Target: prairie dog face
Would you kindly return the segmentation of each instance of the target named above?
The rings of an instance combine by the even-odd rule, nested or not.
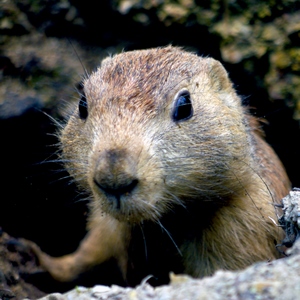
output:
[[[84,92],[78,105],[61,134],[63,157],[66,162],[66,167],[77,183],[92,196],[92,208],[111,215],[117,219],[131,223],[138,223],[144,220],[156,220],[175,205],[184,205],[190,201],[202,201],[213,200],[220,201],[241,188],[236,182],[236,177],[243,172],[249,159],[250,144],[245,123],[243,110],[225,70],[220,63],[210,58],[202,58],[173,47],[127,52],[105,59],[100,68],[84,81]]]

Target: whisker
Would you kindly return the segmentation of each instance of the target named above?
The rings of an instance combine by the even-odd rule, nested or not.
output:
[[[68,37],[68,42],[69,42],[76,56],[82,67],[84,71],[85,76],[88,77],[89,77],[89,74],[83,63],[83,62],[76,49],[74,45],[70,39]]]
[[[61,129],[65,128],[64,127],[64,125],[62,124],[56,119],[55,118],[44,111],[42,111],[43,113],[44,114],[51,120],[53,124],[57,125],[55,126]]]
[[[268,185],[259,173],[248,164],[245,161],[241,160],[240,161],[242,162],[248,167],[252,170],[255,175],[258,176],[265,186],[268,191],[269,194],[272,200],[272,202],[275,208],[276,206],[276,204],[272,193]],[[275,209],[275,213],[278,219],[280,218]]]
[[[144,246],[145,256],[146,260],[148,260],[148,253],[146,239],[142,225],[144,224],[139,224],[139,227],[141,231],[143,239]]]
[[[87,196],[83,198],[81,198],[79,199],[74,201],[74,203],[89,202],[93,199],[91,198],[93,197]],[[82,197],[80,196],[84,195],[84,193],[81,193],[77,195],[76,198],[78,197]]]
[[[181,256],[183,256],[181,251],[172,237],[168,230],[163,226],[161,222],[157,219],[156,221],[160,226],[166,233],[169,237],[172,242],[180,255]]]
[[[243,188],[245,192],[257,210],[263,219],[265,219],[260,210],[258,207],[250,194],[243,183],[241,181],[235,173],[235,172],[232,171],[232,173],[236,179]]]
[[[173,201],[174,202],[179,205],[182,206],[186,211],[187,209],[187,208],[185,204],[184,204],[182,200],[181,200],[175,195],[169,191],[167,191],[167,194],[172,197]]]

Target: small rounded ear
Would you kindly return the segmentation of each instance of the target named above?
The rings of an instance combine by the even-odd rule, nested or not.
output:
[[[113,56],[109,56],[107,57],[106,57],[101,61],[100,68],[105,65],[110,61],[111,61],[112,57]]]
[[[220,62],[212,58],[207,58],[206,61],[207,61],[208,69],[208,74],[211,80],[212,85],[217,92],[228,91],[228,89],[232,89],[232,83],[229,78],[227,72],[223,66]]]
[[[241,107],[241,100],[234,89],[231,81],[228,76],[228,73],[220,62],[216,60],[211,58],[206,59],[208,75],[211,82],[212,87],[218,94],[220,99],[229,107]]]

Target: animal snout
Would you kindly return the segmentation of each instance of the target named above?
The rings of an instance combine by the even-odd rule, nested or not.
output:
[[[94,182],[99,189],[103,192],[110,201],[114,201],[117,209],[120,209],[121,205],[121,197],[124,196],[128,196],[135,188],[138,183],[138,180],[136,179],[131,180],[130,178],[128,181],[129,182],[125,184],[121,184],[117,183],[111,185],[107,185],[102,183],[100,183],[94,179]]]
[[[99,192],[105,195],[106,199],[113,205],[115,209],[119,209],[123,206],[122,202],[126,201],[126,197],[130,195],[135,190],[137,186],[139,181],[136,174],[136,164],[135,159],[126,152],[127,151],[120,150],[109,150],[99,155],[94,171],[93,177],[93,181],[98,191]]]

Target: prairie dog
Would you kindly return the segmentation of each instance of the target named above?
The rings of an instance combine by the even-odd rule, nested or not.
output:
[[[276,259],[278,255],[275,244],[281,240],[283,232],[270,219],[277,220],[274,204],[279,202],[289,191],[290,184],[281,162],[260,135],[257,122],[242,105],[222,64],[211,58],[203,58],[175,47],[169,47],[123,53],[105,59],[97,70],[83,81],[84,91],[79,102],[60,135],[63,160],[66,168],[77,183],[90,197],[90,215],[88,225],[89,232],[74,253],[58,258],[51,257],[44,253],[34,243],[32,246],[42,266],[57,280],[70,281],[94,266],[113,258],[119,267],[125,282],[129,284],[137,283],[149,274],[165,279],[170,271],[201,277],[213,274],[217,269],[238,270],[258,261]]]

